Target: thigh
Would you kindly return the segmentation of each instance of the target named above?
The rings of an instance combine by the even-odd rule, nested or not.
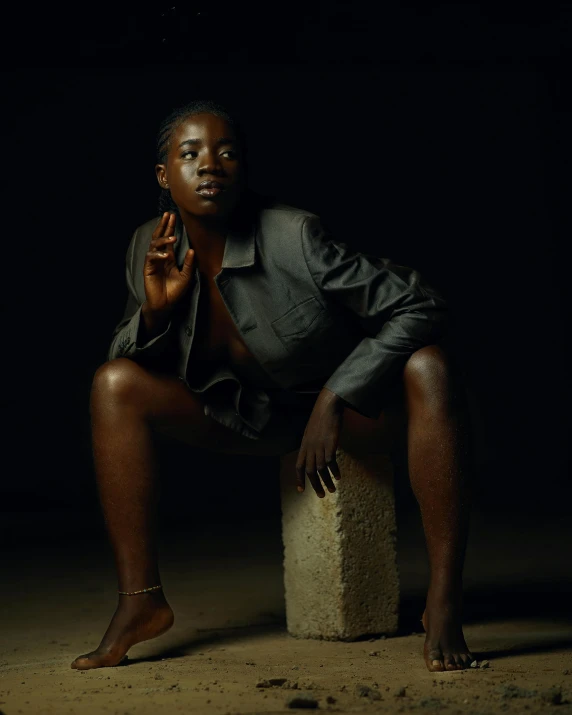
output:
[[[284,453],[292,445],[292,434],[288,432],[286,419],[279,414],[273,415],[258,441],[248,438],[223,425],[204,413],[204,404],[199,395],[193,392],[175,375],[148,368],[126,358],[118,358],[104,364],[98,371],[96,392],[101,392],[105,403],[111,389],[117,399],[134,407],[146,420],[156,434],[194,446],[225,453],[270,456]]]
[[[344,408],[342,428],[340,435],[339,446],[346,451],[356,454],[371,454],[382,453],[387,454],[395,449],[400,448],[406,443],[408,418],[404,384],[402,378],[389,389],[382,404],[381,413],[377,419],[368,418],[349,408]]]

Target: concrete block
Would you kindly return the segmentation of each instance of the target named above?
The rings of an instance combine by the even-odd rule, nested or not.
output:
[[[396,526],[392,463],[388,455],[355,456],[338,449],[337,460],[342,477],[336,484],[337,491],[319,499],[308,481],[305,492],[299,493],[296,488],[295,467],[298,450],[282,456],[280,469],[285,596],[288,633],[296,637],[335,640],[352,640],[367,634],[394,633],[398,625],[399,583],[396,556]]]

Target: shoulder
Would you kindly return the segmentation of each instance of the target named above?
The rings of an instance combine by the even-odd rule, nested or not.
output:
[[[268,203],[259,209],[258,220],[258,224],[263,233],[272,232],[278,232],[282,234],[291,232],[299,234],[304,224],[308,222],[319,222],[319,217],[314,213],[308,210],[289,205],[276,200]]]

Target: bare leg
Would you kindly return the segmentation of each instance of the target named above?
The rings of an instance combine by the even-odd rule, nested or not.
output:
[[[425,660],[429,671],[465,669],[473,659],[464,639],[462,628],[462,574],[468,529],[470,460],[469,447],[470,430],[468,410],[462,382],[442,346],[430,345],[413,353],[403,373],[403,384],[377,420],[372,420],[346,408],[340,438],[340,447],[356,453],[389,452],[395,447],[407,447],[409,473],[413,491],[420,506],[430,565],[431,578],[422,622],[427,634],[424,649]]]
[[[424,649],[426,663],[429,671],[456,670],[468,667],[474,658],[467,647],[462,630],[462,575],[467,538],[469,517],[470,439],[469,415],[462,381],[454,372],[445,352],[438,345],[431,345],[416,353],[415,359],[410,361],[405,371],[405,379],[409,419],[408,424],[408,463],[411,485],[420,507],[430,565],[430,583],[422,622],[427,634]]]
[[[156,511],[158,495],[153,430],[164,431],[189,443],[239,453],[257,451],[253,441],[234,433],[205,415],[201,404],[182,382],[175,377],[151,372],[124,357],[106,363],[99,368],[94,377],[90,403],[92,427],[93,457],[101,503],[109,536],[114,552],[118,576],[118,590],[130,592],[160,584],[156,545]],[[133,644],[161,635],[171,627],[175,618],[162,590],[131,596],[120,595],[116,611],[98,649],[74,659],[71,668],[84,669],[118,665]],[[267,445],[259,448],[263,455],[269,449]]]

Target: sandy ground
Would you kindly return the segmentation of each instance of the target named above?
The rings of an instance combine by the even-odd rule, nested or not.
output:
[[[293,639],[285,630],[279,528],[258,522],[243,530],[231,525],[202,526],[191,532],[167,534],[162,542],[163,584],[177,619],[172,630],[158,639],[131,648],[127,665],[90,671],[70,670],[72,658],[97,646],[116,604],[114,572],[107,544],[91,540],[67,519],[49,515],[49,539],[27,539],[4,560],[0,609],[0,711],[5,715],[36,713],[126,714],[167,713],[266,713],[291,712],[286,702],[296,697],[313,698],[321,711],[357,713],[427,712],[468,713],[572,713],[572,525],[564,517],[529,520],[525,515],[504,518],[474,514],[466,566],[466,638],[479,662],[489,661],[488,667],[448,673],[429,674],[422,659],[423,636],[420,625],[427,569],[419,519],[414,513],[399,525],[399,562],[402,590],[401,626],[398,635],[347,643]],[[25,532],[27,515],[12,515],[12,520]],[[57,537],[77,533],[75,542]]]

